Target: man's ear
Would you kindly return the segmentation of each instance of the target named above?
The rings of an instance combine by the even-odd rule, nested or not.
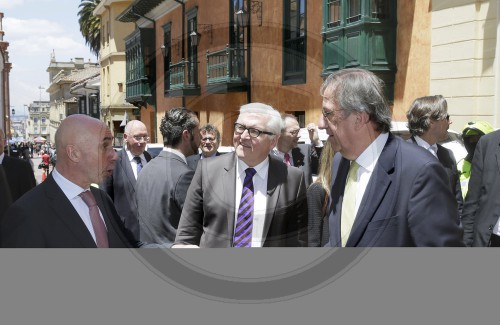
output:
[[[187,130],[183,130],[182,137],[185,141],[189,141],[191,136],[191,133]]]
[[[79,149],[76,146],[72,145],[67,145],[66,148],[66,153],[68,157],[72,162],[77,163],[81,158],[81,153]]]

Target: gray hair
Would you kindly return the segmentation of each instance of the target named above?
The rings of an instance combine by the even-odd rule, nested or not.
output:
[[[245,114],[257,114],[268,115],[269,119],[266,126],[268,132],[272,132],[276,135],[280,135],[283,127],[283,124],[280,113],[275,109],[272,106],[261,103],[251,103],[240,106],[240,115]]]
[[[436,95],[434,96],[427,96],[418,98],[414,100],[407,113],[406,116],[408,120],[408,126],[410,133],[414,136],[421,136],[430,128],[431,120],[441,120],[447,118],[447,102],[442,95]]]
[[[221,136],[219,130],[213,125],[208,123],[201,127],[200,129],[200,133],[211,133],[215,135],[217,144],[218,142],[219,144],[221,140]]]
[[[391,124],[391,114],[389,106],[383,93],[384,82],[373,73],[367,70],[355,68],[350,68],[334,72],[324,81],[320,89],[320,95],[326,99],[331,101],[347,116],[355,112],[360,113],[364,112],[368,114],[370,121],[374,122],[376,126],[376,130],[380,132],[389,132]],[[328,98],[324,95],[327,90],[332,92]]]
[[[298,123],[298,120],[296,116],[289,113],[284,113],[281,115],[282,121],[282,126],[281,133],[285,132],[286,126],[285,127],[286,121],[287,119],[291,119],[297,121]]]

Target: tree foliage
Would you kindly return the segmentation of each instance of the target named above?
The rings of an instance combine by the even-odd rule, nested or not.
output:
[[[78,13],[79,19],[80,30],[87,44],[92,52],[97,56],[99,56],[100,46],[100,19],[93,15],[93,11],[100,2],[100,0],[82,0],[78,7],[80,8]]]

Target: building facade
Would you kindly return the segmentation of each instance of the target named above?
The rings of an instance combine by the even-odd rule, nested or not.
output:
[[[50,116],[51,106],[49,101],[35,101],[28,105],[27,137],[28,140],[32,141],[39,137],[42,137],[50,142],[51,141],[50,132]],[[53,136],[52,139],[53,142]]]
[[[4,40],[4,34],[2,22],[4,15],[1,11],[0,14],[0,126],[4,131],[8,140],[11,136],[10,131],[11,127],[10,122],[10,118],[11,114],[10,109],[9,82],[10,78],[9,79],[10,72],[12,65],[9,61],[9,54],[8,49],[9,43]]]

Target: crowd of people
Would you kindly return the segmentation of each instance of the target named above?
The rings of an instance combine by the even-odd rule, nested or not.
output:
[[[212,247],[326,247],[500,246],[499,200],[492,197],[500,185],[499,173],[500,133],[483,122],[469,124],[462,135],[469,155],[457,164],[452,152],[439,144],[446,136],[451,122],[445,98],[439,95],[416,98],[407,113],[410,139],[404,140],[390,133],[391,112],[383,91],[383,82],[371,72],[361,69],[346,69],[330,75],[321,86],[322,114],[317,124],[306,125],[311,144],[299,144],[300,128],[296,117],[262,103],[250,103],[242,106],[234,125],[233,140],[234,152],[223,154],[218,151],[222,136],[214,124],[201,125],[194,111],[181,107],[166,111],[159,128],[164,140],[164,149],[154,160],[145,149],[149,136],[146,126],[138,120],[127,122],[124,132],[124,150],[114,151],[111,131],[103,122],[85,115],[71,115],[62,122],[55,136],[55,145],[59,150],[57,164],[44,182],[36,187],[31,167],[21,159],[0,155],[0,190],[2,195],[0,233],[0,247],[152,247],[175,248]],[[318,137],[318,128],[326,131],[328,138],[324,144]],[[50,154],[40,151],[43,162],[50,164]],[[0,134],[2,150],[5,139],[3,130]],[[30,174],[24,181],[19,178],[21,174]],[[17,160],[15,169],[11,168],[13,159]]]

